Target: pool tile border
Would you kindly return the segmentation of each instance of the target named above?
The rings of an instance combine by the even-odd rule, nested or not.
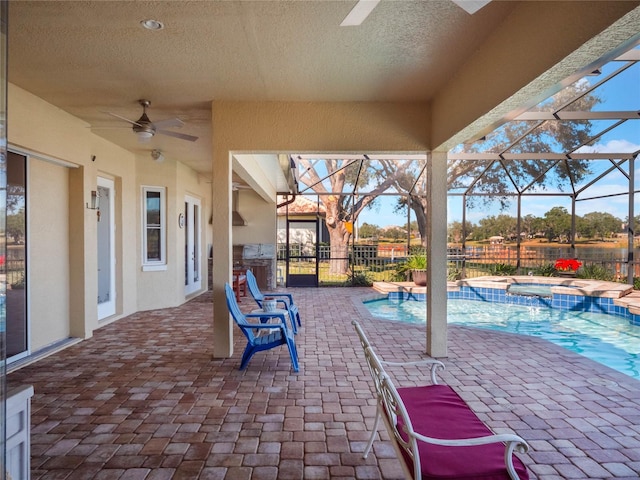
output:
[[[619,303],[615,300],[624,297],[625,291],[616,290],[621,284],[613,284],[611,291],[605,288],[593,291],[594,295],[589,295],[589,290],[584,287],[585,281],[574,284],[564,282],[560,285],[551,283],[548,279],[543,279],[539,284],[528,277],[519,278],[513,277],[485,277],[455,284],[449,286],[447,294],[448,299],[458,299],[510,304],[537,307],[546,307],[563,310],[574,311],[583,311],[606,314],[624,318],[634,325],[640,325],[640,314],[631,313],[629,304]],[[566,291],[570,288],[580,288],[580,294],[561,293],[553,290],[551,297],[527,295],[508,294],[506,288],[509,283],[530,283],[536,285],[548,285]],[[414,288],[396,285],[393,289],[378,290],[387,294],[390,300],[401,301],[407,300],[426,301],[426,293],[424,288]],[[603,282],[598,282],[597,287],[603,287]]]

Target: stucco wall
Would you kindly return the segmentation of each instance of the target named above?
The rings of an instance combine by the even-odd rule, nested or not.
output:
[[[28,240],[29,294],[31,299],[30,312],[32,338],[31,347],[36,350],[70,335],[69,321],[60,321],[69,317],[70,283],[68,196],[59,192],[68,192],[68,168],[33,159],[28,166]]]
[[[226,357],[233,353],[232,330],[225,304],[223,285],[231,279],[232,243],[240,243],[236,235],[232,240],[231,229],[231,156],[233,152],[364,152],[414,152],[425,153],[429,145],[430,119],[429,105],[419,103],[304,103],[270,102],[212,102],[213,159],[212,212],[213,222],[215,226],[213,279],[214,285],[214,357]],[[273,235],[275,239],[275,218],[273,218]]]
[[[265,243],[276,244],[276,207],[275,202],[267,202],[252,191],[246,190],[239,191],[238,210],[248,224],[247,226],[233,226],[233,245],[239,245],[259,243]]]
[[[177,212],[184,209],[184,195],[189,192],[203,201],[203,229],[209,227],[206,210],[209,204],[210,186],[189,168],[169,159],[162,164],[154,163],[149,155],[135,155],[93,134],[86,123],[16,86],[8,84],[8,140],[10,148],[28,156],[29,248],[28,286],[32,342],[30,348],[33,353],[42,347],[71,336],[87,338],[100,326],[142,309],[159,308],[178,305],[184,302],[184,237],[177,232]],[[113,180],[115,185],[116,251],[116,315],[99,322],[97,316],[97,221],[95,212],[86,208],[92,190],[96,190],[98,175]],[[141,184],[167,186],[167,207],[168,269],[156,276],[142,275],[141,268]],[[206,258],[206,233],[202,234],[202,257]]]
[[[184,231],[178,227],[178,215],[184,212],[185,195],[188,194],[202,200],[203,208],[201,223],[203,230],[209,228],[207,212],[208,208],[207,196],[210,192],[209,184],[196,174],[171,158],[167,158],[161,163],[153,162],[149,156],[143,155],[136,158],[137,170],[137,216],[140,222],[142,218],[142,205],[141,192],[143,186],[166,187],[166,203],[167,263],[166,270],[154,271],[142,271],[142,248],[137,249],[137,268],[138,310],[146,310],[176,306],[184,302]],[[202,249],[201,256],[204,277],[201,291],[206,288],[206,244],[201,236]]]

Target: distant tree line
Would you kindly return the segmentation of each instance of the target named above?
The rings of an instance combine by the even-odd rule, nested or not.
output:
[[[359,240],[375,240],[383,238],[395,241],[405,241],[407,238],[407,229],[395,226],[387,227],[382,227],[364,222],[359,228],[358,234]],[[419,229],[416,221],[413,221],[409,224],[411,236],[415,237],[419,235]]]
[[[571,214],[563,207],[553,207],[540,218],[530,214],[522,217],[520,225],[520,233],[523,238],[544,238],[550,241],[568,242],[571,237]],[[601,212],[591,212],[581,216],[576,216],[576,236],[579,238],[603,240],[614,237],[625,230],[627,222],[609,213]],[[467,240],[478,241],[483,241],[495,236],[500,236],[507,240],[515,240],[518,234],[517,223],[517,218],[506,214],[501,214],[481,219],[477,224],[466,222],[465,233]],[[448,224],[448,242],[458,243],[462,241],[463,232],[462,222],[455,221]],[[635,224],[640,225],[640,216],[634,218]]]

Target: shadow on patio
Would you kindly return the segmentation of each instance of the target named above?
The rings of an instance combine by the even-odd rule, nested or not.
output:
[[[286,347],[256,354],[244,372],[237,370],[244,343],[235,327],[236,348],[232,359],[212,360],[212,307],[208,293],[178,308],[138,313],[97,330],[94,337],[8,375],[9,386],[25,383],[33,384],[35,392],[32,402],[32,479],[246,479],[401,478],[401,471],[389,442],[376,441],[368,460],[361,459],[375,411],[370,378],[350,320],[357,318],[383,358],[401,360],[423,357],[425,328],[376,320],[366,316],[353,300],[372,293],[370,288],[295,289],[304,325],[296,338],[301,362],[300,374],[293,374]],[[449,329],[449,353],[442,379],[453,386],[495,432],[514,431],[530,443],[531,451],[522,457],[533,478],[638,478],[640,471],[640,382],[542,340],[454,326]],[[411,370],[392,372],[403,385],[420,382],[419,376]],[[255,308],[248,299],[242,299],[242,309]]]

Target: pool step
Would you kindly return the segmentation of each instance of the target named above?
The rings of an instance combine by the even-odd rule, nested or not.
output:
[[[614,304],[620,306],[628,308],[630,313],[636,315],[640,315],[640,291],[635,290],[620,298],[614,300]]]

